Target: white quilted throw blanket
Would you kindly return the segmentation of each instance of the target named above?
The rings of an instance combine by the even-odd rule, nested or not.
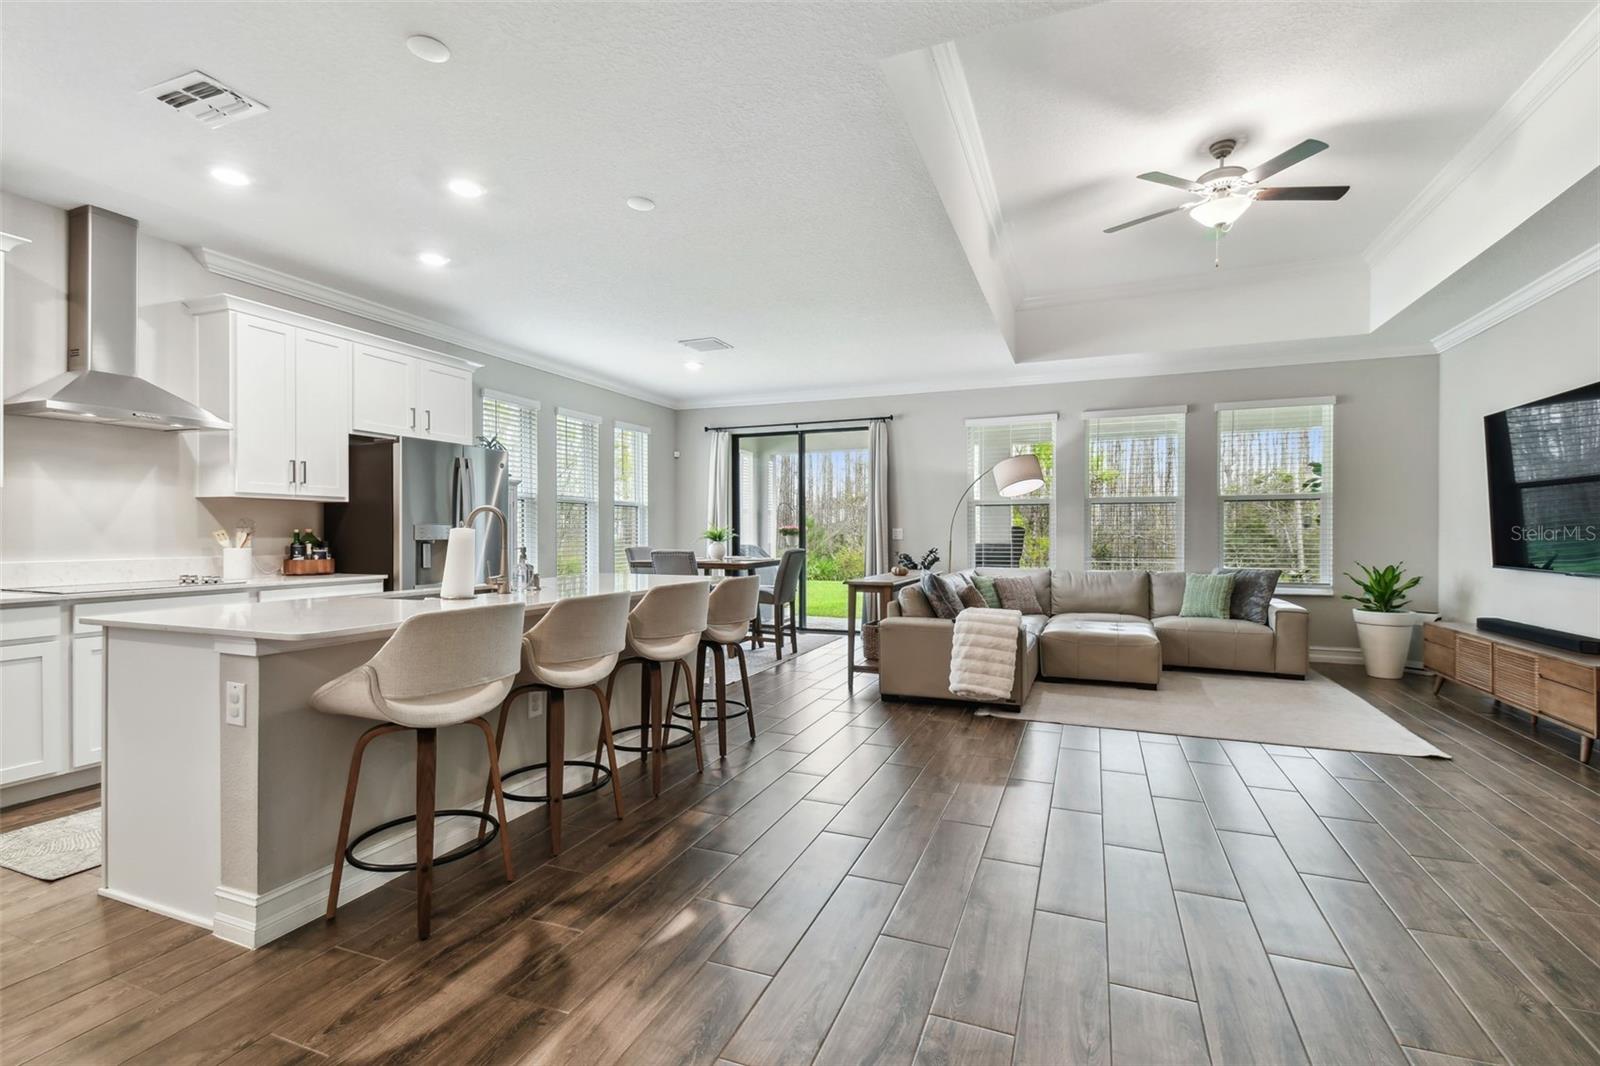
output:
[[[1010,698],[1015,674],[1018,637],[1022,614],[1015,610],[972,607],[961,611],[955,618],[948,688],[955,694],[965,698],[988,701],[1003,701]]]

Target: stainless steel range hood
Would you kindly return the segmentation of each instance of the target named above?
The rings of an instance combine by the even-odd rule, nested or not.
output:
[[[137,296],[136,291],[137,221],[96,207],[84,205],[68,212],[67,349],[66,372],[5,400],[5,414],[91,421],[159,430],[229,429],[228,422],[136,375]]]

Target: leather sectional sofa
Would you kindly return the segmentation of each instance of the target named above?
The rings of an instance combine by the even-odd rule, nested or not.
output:
[[[1110,571],[1063,571],[979,567],[973,572],[990,576],[1024,576],[1031,582],[1043,613],[1024,615],[1018,637],[1017,668],[1009,704],[1022,705],[1036,679],[1123,682],[1157,688],[1164,667],[1186,667],[1259,673],[1304,678],[1308,662],[1308,617],[1304,608],[1281,599],[1272,599],[1266,626],[1241,619],[1186,618],[1179,615],[1185,583],[1184,572]],[[920,590],[913,585],[903,590],[879,628],[880,690],[885,696],[959,700],[948,688],[953,620],[935,618]]]

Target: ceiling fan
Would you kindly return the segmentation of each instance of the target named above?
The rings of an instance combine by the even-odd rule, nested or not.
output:
[[[1237,139],[1229,138],[1215,141],[1208,149],[1219,165],[1192,181],[1161,172],[1151,172],[1138,175],[1140,179],[1181,189],[1197,197],[1190,202],[1112,226],[1104,231],[1109,234],[1180,211],[1187,211],[1192,219],[1220,234],[1227,233],[1253,202],[1274,200],[1337,201],[1348,192],[1348,186],[1262,187],[1261,181],[1329,147],[1324,141],[1308,139],[1251,170],[1225,162],[1237,145]]]

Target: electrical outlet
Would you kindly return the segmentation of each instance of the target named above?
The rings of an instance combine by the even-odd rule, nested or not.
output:
[[[224,719],[226,724],[242,727],[246,724],[246,697],[247,685],[242,682],[227,682],[225,686],[224,701]]]
[[[903,529],[898,527],[892,529],[891,534],[892,540],[897,541],[903,540]]]

